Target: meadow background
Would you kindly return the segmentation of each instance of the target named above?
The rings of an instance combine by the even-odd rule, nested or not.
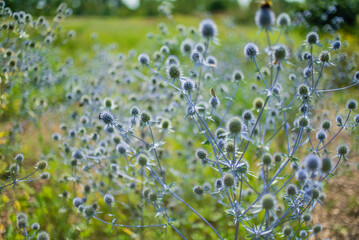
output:
[[[249,1],[247,8],[235,1],[192,1],[180,0],[174,1],[173,22],[157,12],[160,1],[141,1],[138,7],[132,9],[118,1],[77,0],[79,1],[67,1],[70,7],[74,5],[74,15],[64,20],[62,28],[76,31],[76,37],[68,42],[53,49],[55,58],[50,58],[54,66],[70,56],[80,70],[85,58],[93,55],[92,47],[95,40],[104,47],[114,43],[116,51],[126,53],[134,48],[139,53],[156,45],[146,37],[148,33],[158,34],[158,23],[165,22],[173,33],[177,24],[197,27],[202,18],[211,17],[219,27],[219,38],[221,46],[232,45],[240,39],[241,43],[251,41],[261,35],[254,23],[253,16],[258,7],[258,1]],[[0,234],[3,239],[24,239],[16,225],[15,214],[20,211],[26,212],[31,220],[39,222],[51,235],[51,239],[139,239],[139,233],[131,229],[117,227],[111,234],[111,228],[94,221],[87,224],[71,210],[72,200],[59,196],[65,191],[70,190],[54,177],[43,183],[36,182],[18,186],[16,193],[6,189],[0,196]],[[7,161],[15,150],[22,153],[27,157],[23,167],[31,169],[41,156],[49,158],[49,171],[52,176],[61,176],[64,172],[63,165],[54,151],[58,145],[51,140],[52,132],[59,132],[59,125],[70,112],[77,108],[65,109],[60,107],[66,96],[56,94],[63,89],[59,86],[43,93],[48,99],[48,105],[51,105],[38,121],[30,120],[23,121],[23,133],[16,137],[15,143],[9,147],[6,136],[11,125],[7,118],[21,106],[15,102],[11,108],[3,110],[0,125],[1,161],[0,170],[4,171],[8,168]],[[333,239],[359,239],[359,176],[355,163],[350,168],[346,169],[342,168],[338,174],[338,180],[334,179],[327,188],[327,199],[324,207],[317,208],[312,218],[322,223],[324,230],[321,236]],[[359,51],[359,40],[358,21],[359,5],[356,1],[338,0],[341,10],[337,13],[343,15],[347,22],[338,30],[342,41],[346,41],[348,46],[342,49],[350,56]],[[50,19],[60,1],[29,1],[14,0],[5,2],[14,10],[24,10],[37,16],[46,15]],[[289,2],[283,1],[274,1],[275,12],[287,12],[291,14],[308,9],[315,9],[319,13],[325,8],[328,0]],[[215,203],[207,204],[209,199],[191,201],[193,193],[189,191],[183,193],[183,198],[189,200],[195,208],[200,208],[203,215],[224,224],[221,228],[229,227],[229,231],[233,231],[230,221],[220,221],[226,218],[224,212],[212,207]],[[193,225],[195,217],[192,213],[189,219],[180,219],[181,229],[194,229],[193,239],[208,239],[211,237],[200,235],[207,227],[199,221]],[[359,142],[358,129],[345,139],[352,144],[351,162],[359,163]],[[291,31],[290,38],[297,44],[303,42],[308,29],[302,26]],[[192,185],[182,180],[180,174],[173,174],[172,179],[190,190]],[[251,106],[252,102],[244,99],[239,92],[234,100],[243,106]],[[185,171],[185,166],[179,166],[177,161],[185,160],[185,156],[179,155],[177,160],[169,164],[168,168],[173,167]],[[183,151],[182,147],[173,140],[167,143],[173,152]],[[336,100],[344,104],[348,99],[346,95],[340,95]],[[154,234],[145,229],[146,239],[155,239]],[[349,90],[348,95],[358,96],[357,87]],[[233,49],[242,55],[243,44]],[[325,107],[334,114],[338,110],[329,105]],[[347,85],[339,80],[335,85],[339,87]],[[95,31],[99,37],[92,41],[91,36]],[[125,214],[119,219],[126,223],[127,218]],[[321,39],[330,34],[322,32]],[[203,171],[203,177],[211,171]],[[186,137],[191,138],[189,132]],[[149,214],[147,219],[152,219]]]

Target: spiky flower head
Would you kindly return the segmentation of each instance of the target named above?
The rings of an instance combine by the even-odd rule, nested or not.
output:
[[[286,13],[282,13],[278,15],[277,20],[277,25],[281,27],[285,27],[290,25],[291,24],[291,20],[289,15]]]
[[[314,44],[318,44],[319,42],[319,37],[318,33],[313,31],[314,32],[309,32],[306,37],[306,42],[311,45]]]
[[[113,116],[110,112],[104,111],[103,113],[102,111],[99,115],[99,119],[103,121],[106,124],[110,124],[114,121],[114,117]]]
[[[271,9],[269,4],[264,4],[266,5],[262,5],[260,9],[256,12],[255,17],[255,22],[258,27],[266,30],[270,30],[273,25],[274,25],[275,21],[275,15],[273,11]]]
[[[242,120],[238,117],[232,117],[228,122],[227,127],[228,131],[232,134],[234,134],[236,135],[241,133],[242,131],[243,125]]]
[[[262,197],[261,202],[262,208],[266,210],[272,210],[275,206],[275,197],[274,199],[273,195],[270,194],[266,194]]]
[[[223,177],[223,181],[225,186],[228,187],[230,187],[234,185],[234,178],[232,174],[228,173],[226,173]]]
[[[175,64],[171,64],[167,66],[166,71],[168,78],[173,79],[179,79],[182,75],[182,71],[179,65]]]
[[[138,62],[142,65],[148,65],[150,61],[150,59],[148,55],[144,53],[143,53],[139,55],[138,58]]]
[[[213,20],[209,19],[205,19],[204,21],[203,19],[199,25],[199,32],[203,38],[211,39],[217,36],[218,33],[217,26]]]
[[[37,240],[50,240],[50,236],[47,232],[43,231],[42,231],[38,233],[37,236]]]
[[[114,203],[114,199],[113,195],[106,193],[108,194],[105,194],[104,198],[104,202],[109,206],[110,206]]]
[[[259,54],[259,49],[257,45],[253,43],[249,43],[245,45],[244,51],[244,55],[249,58],[253,58],[257,55]]]
[[[305,165],[305,167],[309,170],[314,171],[318,170],[321,166],[321,162],[318,156],[314,154],[309,154],[305,159],[304,161]]]

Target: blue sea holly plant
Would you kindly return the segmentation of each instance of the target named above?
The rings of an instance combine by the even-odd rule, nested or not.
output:
[[[80,70],[69,61],[61,67],[61,71],[50,71],[43,79],[63,85],[61,116],[55,115],[58,127],[54,128],[52,137],[55,148],[49,150],[63,167],[51,180],[61,184],[58,197],[64,199],[62,213],[81,215],[75,219],[79,229],[90,228],[94,223],[107,225],[113,234],[120,228],[133,232],[141,238],[216,239],[308,239],[321,233],[323,227],[311,217],[311,212],[319,205],[325,205],[326,184],[334,178],[343,166],[353,165],[350,161],[351,149],[346,143],[352,137],[342,138],[343,134],[350,135],[358,125],[357,101],[350,96],[356,96],[359,74],[354,68],[346,72],[344,85],[337,86],[333,73],[344,70],[340,63],[341,54],[346,50],[337,32],[325,36],[311,28],[307,35],[296,31],[291,16],[286,13],[276,14],[270,3],[266,1],[253,16],[260,33],[256,36],[234,37],[233,29],[219,28],[217,20],[205,19],[195,26],[176,25],[171,14],[171,5],[161,4],[159,9],[170,19],[170,23],[160,23],[154,33],[147,34],[147,44],[125,53],[118,53],[116,46],[101,44],[98,34],[92,33],[93,46],[90,57],[83,62]],[[15,186],[19,180],[27,181],[28,177],[20,178],[17,171],[22,162],[17,160],[9,169],[9,186]],[[43,172],[48,162],[42,160],[35,166],[42,179],[49,175]],[[40,34],[47,46],[53,43],[57,34]],[[21,219],[21,230],[28,239],[27,223]],[[57,20],[69,10],[62,5]],[[6,62],[10,72],[18,64]],[[71,31],[64,42],[77,37]],[[50,26],[38,20],[46,29]],[[20,24],[16,29],[26,27]]]

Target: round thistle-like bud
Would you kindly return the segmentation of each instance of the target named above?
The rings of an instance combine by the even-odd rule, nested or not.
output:
[[[88,205],[84,207],[83,212],[85,217],[89,219],[93,217],[94,216],[96,212],[92,205]]]
[[[104,202],[109,206],[110,206],[114,203],[114,199],[113,195],[109,194],[105,194],[104,198]]]
[[[318,36],[317,32],[309,32],[306,37],[306,41],[307,43],[312,45],[313,44],[318,44],[319,42],[319,34]]]
[[[341,45],[341,42],[338,40],[337,40],[333,42],[332,43],[331,45],[334,50],[336,50],[340,49]]]
[[[191,53],[191,58],[194,62],[198,63],[201,62],[201,61],[203,57],[201,53],[196,50],[193,50]]]
[[[195,46],[195,48],[198,52],[203,53],[205,50],[205,46],[201,43],[197,43]]]
[[[303,75],[304,77],[308,77],[312,75],[312,68],[307,66],[303,69]]]
[[[110,98],[105,98],[103,102],[105,103],[103,103],[106,108],[111,108],[114,104],[113,100]]]
[[[24,160],[24,155],[22,154],[17,154],[14,159],[17,161],[15,162],[22,163]]]
[[[195,186],[193,189],[193,191],[196,195],[201,196],[203,195],[204,191],[204,189],[200,186]]]
[[[327,135],[325,131],[323,130],[319,130],[316,135],[316,138],[320,141],[324,141],[327,137]]]
[[[353,99],[351,99],[347,101],[346,106],[348,110],[354,110],[356,109],[358,104],[357,105],[357,101]]]
[[[338,115],[336,117],[336,122],[341,125],[343,124],[343,120],[342,116]]]
[[[140,110],[137,106],[133,106],[132,108],[131,106],[130,113],[132,116],[138,116],[140,114]]]
[[[309,213],[304,213],[302,217],[303,221],[308,222],[312,219],[311,214]]]
[[[320,191],[316,188],[315,187],[312,191],[312,195],[313,199],[315,199],[319,198],[320,194]]]
[[[70,160],[72,161],[70,163],[72,167],[78,166],[77,165],[78,161],[76,159],[72,159],[74,160]]]
[[[182,84],[182,86],[184,90],[189,92],[193,90],[194,88],[194,84],[192,80],[185,80]]]
[[[206,159],[208,155],[207,151],[201,148],[200,148],[196,150],[196,154],[195,152],[197,158],[201,160],[205,160]]]
[[[311,60],[312,59],[312,55],[308,52],[306,51],[302,53],[301,57],[303,61],[307,60]]]
[[[275,153],[274,156],[274,162],[276,163],[280,163],[282,159],[282,154],[280,153]]]
[[[206,62],[208,65],[217,66],[217,59],[213,56],[209,56],[206,58]]]
[[[43,172],[40,174],[40,178],[44,180],[46,180],[50,178],[50,174],[47,172]]]
[[[275,198],[270,194],[266,194],[262,197],[261,201],[261,205],[263,209],[268,210],[272,210],[275,206]]]
[[[157,198],[157,193],[156,192],[152,192],[148,195],[150,196],[148,197],[150,201],[155,202],[156,202],[158,197]]]
[[[302,84],[297,87],[297,91],[298,95],[303,96],[308,96],[309,92],[310,91],[308,86],[304,84]]]
[[[211,185],[207,182],[203,184],[203,187],[204,191],[209,191],[211,189]]]
[[[313,171],[314,171],[318,170],[321,166],[321,162],[318,156],[314,154],[310,154],[305,158],[304,163],[305,161],[305,166],[308,170]]]
[[[150,59],[148,55],[144,53],[143,53],[139,55],[138,58],[138,62],[142,65],[148,65],[150,61]]]
[[[319,224],[315,224],[317,225],[314,225],[312,229],[314,234],[317,234],[322,231],[322,226]]]
[[[324,52],[321,52],[319,56],[319,60],[324,63],[327,62],[329,62],[331,60],[331,56],[329,52],[322,51]]]
[[[170,121],[171,120],[165,119],[161,121],[161,128],[164,129],[168,129],[170,126]]]
[[[212,96],[209,101],[209,103],[213,108],[217,108],[215,107],[219,106],[220,102],[218,98],[219,97]]]
[[[169,46],[162,46],[160,50],[161,53],[164,54],[168,54],[170,51],[168,47]]]
[[[114,117],[113,116],[110,112],[104,111],[103,113],[102,111],[99,115],[99,119],[103,121],[106,124],[110,124],[114,121]]]
[[[33,223],[31,227],[31,229],[36,231],[40,229],[40,227],[39,223]]]
[[[116,146],[116,151],[122,155],[126,154],[126,147],[122,144],[121,143]]]
[[[305,238],[307,236],[307,232],[305,230],[301,230],[299,234],[299,235],[301,238]]]
[[[179,65],[173,64],[169,65],[168,64],[166,71],[168,78],[173,79],[179,79],[182,75],[182,71]]]
[[[170,56],[166,59],[166,66],[173,65],[178,65],[179,67],[180,63],[180,62],[178,58],[176,57],[178,56],[172,55]]]
[[[307,127],[309,125],[309,121],[307,117],[303,116],[301,117],[300,117],[298,122],[300,127]]]
[[[239,81],[244,79],[243,73],[240,71],[235,71],[232,76],[232,80],[235,81]]]
[[[257,55],[259,54],[259,50],[257,45],[253,43],[249,43],[245,45],[244,51],[244,55],[249,58],[253,58]]]
[[[269,165],[271,164],[272,160],[272,155],[270,153],[266,153],[264,154],[263,154],[262,158],[262,162],[263,164],[268,166]]]
[[[248,172],[249,166],[248,162],[244,161],[243,164],[242,164],[236,168],[237,173],[242,174],[244,174]]]
[[[148,160],[147,156],[144,154],[139,154],[137,158],[137,161],[140,166],[145,166],[147,164]]]
[[[149,113],[147,112],[142,112],[140,116],[140,118],[141,122],[146,123],[148,123],[151,119],[151,117]]]
[[[147,199],[149,198],[149,195],[151,191],[150,188],[144,188],[143,192],[143,196]]]
[[[265,5],[266,6],[262,6],[256,13],[255,17],[255,21],[256,25],[260,28],[269,29],[274,25],[275,21],[275,15],[273,11],[271,10],[269,6]]]
[[[218,33],[217,28],[217,27],[214,21],[210,19],[205,19],[204,21],[203,19],[199,25],[199,32],[203,38],[207,38],[210,39],[217,36]]]
[[[296,80],[297,78],[295,74],[291,73],[289,76],[289,79],[292,81]]]
[[[329,120],[324,120],[321,125],[321,127],[325,130],[329,130],[331,127],[331,121]]]
[[[61,135],[59,133],[55,133],[52,135],[52,139],[55,141],[59,141],[61,139]]]
[[[264,102],[262,98],[255,98],[253,102],[254,108],[258,110],[262,109],[264,105]]]
[[[355,81],[359,81],[359,71],[357,71],[354,75],[354,79]]]
[[[291,24],[291,20],[288,14],[286,13],[282,13],[278,15],[277,21],[277,25],[281,27],[285,27],[290,25]]]
[[[254,118],[253,114],[251,110],[245,110],[242,115],[242,117],[245,121],[249,121],[253,119]]]
[[[292,227],[288,226],[284,226],[283,231],[282,231],[284,236],[288,237],[292,235],[293,231]]]
[[[229,153],[233,153],[235,151],[235,147],[233,143],[232,144],[231,142],[227,144],[226,147],[226,152]]]
[[[215,183],[215,188],[217,189],[221,189],[224,185],[223,180],[220,178],[216,180]]]
[[[292,162],[290,168],[291,166],[291,169],[295,171],[299,169],[299,166],[294,162]]]
[[[289,184],[287,187],[286,191],[288,196],[291,196],[292,197],[296,195],[297,193],[297,187],[293,184]]]
[[[81,198],[77,197],[76,196],[73,200],[73,205],[77,208],[83,203]]]
[[[228,122],[227,127],[228,131],[232,134],[236,135],[241,133],[242,131],[243,125],[242,120],[238,117],[232,117]]]
[[[228,173],[226,173],[223,177],[223,181],[225,186],[228,187],[230,187],[234,185],[234,178],[232,174]]]
[[[37,236],[37,240],[50,240],[50,236],[47,232],[43,231],[42,231],[38,233]]]
[[[17,219],[17,226],[22,229],[27,227],[28,221],[27,223],[27,218],[19,218],[21,219]]]
[[[25,213],[21,212],[17,214],[16,218],[17,220],[22,219],[26,219],[27,221],[27,215]]]
[[[288,58],[289,54],[289,52],[288,48],[284,45],[280,44],[282,45],[280,45],[276,47],[275,46],[274,52],[273,54],[275,59],[278,60],[282,60]]]
[[[47,161],[43,160],[41,161],[39,161],[36,166],[36,168],[42,171],[43,170],[47,167],[48,164]]]
[[[181,45],[180,49],[181,47],[181,52],[185,54],[187,54],[191,53],[191,52],[193,48],[193,42],[189,39],[184,39],[186,40],[182,41]]]
[[[347,145],[343,144],[341,146],[340,144],[337,148],[337,154],[340,156],[345,156],[349,151],[349,149]]]
[[[301,182],[303,182],[308,178],[308,174],[307,173],[304,169],[299,169],[301,170],[298,170],[296,174],[296,178]]]
[[[224,128],[220,127],[218,128],[217,128],[215,132],[215,136],[219,139],[225,139],[226,137],[226,130]]]
[[[324,173],[328,173],[332,168],[332,162],[330,158],[326,158],[326,157],[322,159],[322,166],[321,171]]]
[[[72,154],[72,158],[79,160],[83,159],[83,157],[84,157],[82,152],[79,150],[75,150]]]
[[[355,115],[353,119],[355,124],[359,124],[359,114]]]
[[[79,204],[78,211],[78,212],[83,213],[84,207],[85,207],[82,203],[80,206]]]

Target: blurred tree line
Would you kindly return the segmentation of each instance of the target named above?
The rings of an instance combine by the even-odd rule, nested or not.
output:
[[[10,6],[15,11],[22,9],[26,9],[26,11],[34,15],[49,15],[53,16],[59,3],[65,2],[73,9],[74,15],[88,15],[111,16],[155,16],[159,14],[158,7],[163,1],[173,3],[173,14],[194,14],[198,12],[225,12],[231,15],[238,22],[244,23],[249,22],[253,23],[253,16],[259,5],[262,0],[250,0],[248,8],[240,6],[238,0],[6,0],[6,5]],[[304,0],[297,2],[282,0],[272,0],[276,12],[287,12],[294,16],[295,12],[309,10],[312,14],[308,21],[315,25],[327,23],[322,20],[322,13],[328,11],[328,7],[334,3],[337,7],[336,16],[343,17],[347,25],[352,26],[357,23],[357,16],[359,12],[359,0]],[[124,2],[135,2],[139,1],[139,7],[131,9]],[[330,21],[332,16],[329,15],[328,21]]]

